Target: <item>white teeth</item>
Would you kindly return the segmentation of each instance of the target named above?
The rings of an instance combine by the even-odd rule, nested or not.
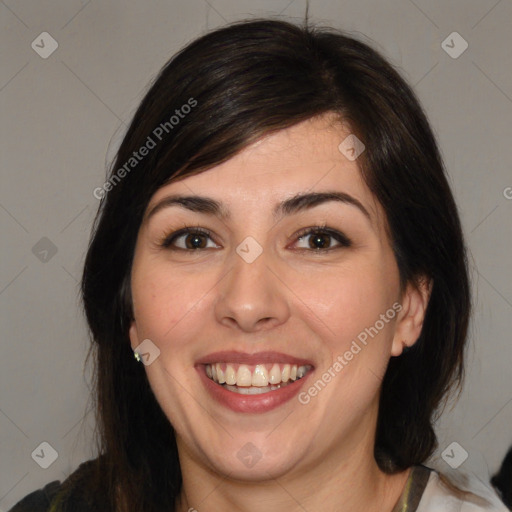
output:
[[[224,384],[228,387],[237,386],[247,388],[251,387],[271,390],[272,389],[277,389],[281,383],[285,384],[301,378],[312,368],[308,365],[301,366],[286,364],[282,365],[275,363],[271,366],[268,364],[260,364],[253,366],[242,364],[222,363],[206,364],[206,375],[215,382],[220,384]],[[254,394],[251,390],[250,394]]]
[[[231,386],[227,385],[224,387],[230,391],[240,394],[253,395],[265,393],[278,389],[282,386],[286,386],[287,384],[274,385],[262,387],[245,387]]]
[[[281,381],[281,370],[279,365],[278,364],[274,364],[271,369],[271,370],[269,374],[269,383],[272,384],[279,384]]]
[[[216,366],[217,380],[218,383],[222,384],[226,382],[224,371],[222,369],[220,364],[218,363],[214,366]]]
[[[290,376],[290,366],[289,364],[285,364],[282,371],[282,382],[286,382],[289,380]]]
[[[251,384],[258,387],[267,386],[268,382],[268,372],[264,365],[257,365],[252,375],[252,380]]]
[[[296,377],[299,379],[303,377],[307,372],[307,368],[303,366],[302,366],[298,368],[297,371]]]
[[[236,385],[239,386],[251,386],[252,382],[252,377],[250,369],[245,365],[240,365],[238,369],[237,376]]]
[[[226,369],[225,374],[226,384],[231,385],[235,385],[236,383],[236,374],[234,369],[230,364],[226,365]]]

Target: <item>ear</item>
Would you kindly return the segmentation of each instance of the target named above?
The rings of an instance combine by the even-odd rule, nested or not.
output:
[[[133,350],[141,343],[140,340],[137,329],[136,322],[135,320],[132,320],[129,330],[130,343]]]
[[[391,355],[396,357],[401,355],[405,347],[410,347],[414,345],[421,333],[427,307],[430,297],[433,285],[433,281],[423,276],[416,282],[418,284],[408,283],[401,302],[402,308],[399,313],[397,319],[394,338],[393,339]]]

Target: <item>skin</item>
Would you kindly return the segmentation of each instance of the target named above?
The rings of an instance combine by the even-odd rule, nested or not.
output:
[[[401,494],[410,470],[390,476],[378,469],[373,453],[380,387],[389,359],[400,355],[405,345],[413,345],[420,333],[429,294],[426,284],[400,291],[398,268],[386,232],[385,214],[362,179],[357,162],[348,160],[337,148],[350,132],[328,113],[259,139],[230,160],[207,171],[163,186],[151,199],[147,211],[170,193],[207,196],[223,202],[232,215],[228,220],[174,206],[163,208],[140,227],[132,272],[134,320],[129,331],[132,349],[148,338],[160,349],[160,356],[145,368],[153,393],[175,430],[184,483],[176,510],[220,511],[225,510],[284,512],[309,510],[390,512]],[[371,326],[397,301],[403,308],[308,404],[301,404],[296,397],[273,410],[259,414],[237,413],[211,399],[193,366],[198,358],[219,350],[236,350],[251,353],[272,350],[312,360],[315,367],[308,388],[346,351],[360,332]],[[355,206],[331,201],[275,221],[271,212],[277,203],[301,192],[342,191],[359,200],[369,213],[370,220]],[[173,250],[159,246],[161,239],[185,226],[208,228],[213,237],[202,236],[202,249]],[[316,249],[314,234],[298,239],[299,230],[321,224],[344,233],[353,243],[344,248],[334,238],[324,235],[325,249]],[[236,253],[236,248],[248,235],[255,239],[264,252],[249,264]],[[242,464],[236,453],[249,442],[256,446],[262,457],[251,469]],[[187,235],[175,240],[176,247],[186,248]]]

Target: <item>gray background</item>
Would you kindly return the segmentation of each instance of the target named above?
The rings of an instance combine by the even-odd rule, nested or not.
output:
[[[0,271],[0,307],[2,327],[0,418],[0,512],[9,508],[25,494],[55,479],[63,480],[79,463],[96,455],[91,441],[94,418],[88,400],[90,373],[83,368],[89,338],[78,300],[78,283],[93,217],[98,204],[91,191],[104,182],[106,163],[110,162],[125,128],[151,78],[177,49],[207,30],[240,18],[269,15],[302,20],[305,8],[304,0],[207,0],[151,1],[5,0],[0,3],[2,72],[0,77],[2,186],[0,197],[0,225],[3,250]],[[351,32],[383,52],[415,87],[437,135],[460,209],[470,251],[476,308],[471,334],[466,387],[458,403],[448,408],[437,426],[441,444],[430,464],[442,470],[450,469],[440,454],[454,441],[470,454],[458,471],[472,472],[485,481],[494,473],[512,441],[511,331],[512,295],[511,249],[512,177],[511,167],[512,73],[512,0],[394,0],[313,0],[310,4],[310,18]],[[442,48],[443,41],[455,30],[468,42],[468,49],[455,59]],[[46,31],[58,42],[58,49],[45,60],[31,47],[33,41],[48,49],[49,42],[37,36]],[[48,442],[59,456],[46,470],[35,463],[52,455],[42,442]],[[463,452],[456,445],[452,458],[461,459]],[[460,51],[460,42],[446,43]]]

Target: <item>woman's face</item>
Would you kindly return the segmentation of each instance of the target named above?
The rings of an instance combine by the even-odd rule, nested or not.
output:
[[[145,354],[147,377],[158,402],[175,429],[182,467],[188,464],[243,479],[255,480],[307,471],[311,466],[372,455],[380,386],[390,357],[401,353],[403,338],[412,334],[404,315],[406,298],[400,296],[398,268],[386,234],[384,213],[363,181],[355,159],[337,148],[349,134],[325,115],[267,136],[226,162],[207,171],[161,187],[150,200],[137,242],[132,273],[132,291],[135,319],[130,329],[131,347]],[[180,203],[167,200],[170,196],[197,197]],[[322,200],[323,193],[338,194],[339,200]],[[192,232],[171,236],[187,226]],[[322,226],[317,233],[306,233],[316,226]]]

